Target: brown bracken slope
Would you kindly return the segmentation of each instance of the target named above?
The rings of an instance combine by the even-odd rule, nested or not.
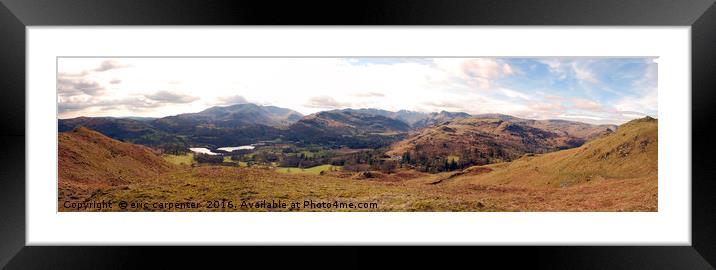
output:
[[[60,133],[58,137],[58,173],[59,179],[58,184],[60,195],[72,196],[76,193],[84,193],[95,189],[128,184],[143,178],[155,176],[172,170],[176,168],[146,147],[114,140],[99,133],[83,127],[79,127],[71,131]]]
[[[483,115],[485,116],[467,118],[450,121],[441,125],[426,128],[412,134],[406,139],[392,145],[389,154],[396,155],[401,155],[407,152],[414,154],[420,152],[432,157],[440,157],[455,156],[477,160],[477,164],[486,164],[516,159],[527,153],[544,153],[577,147],[589,140],[611,132],[610,126],[600,126],[574,122],[562,121],[545,121],[529,120],[500,115]]]
[[[483,184],[505,184],[539,186],[550,186],[561,187],[601,180],[620,180],[646,178],[653,178],[655,182],[658,171],[658,119],[647,117],[628,122],[622,125],[613,133],[591,141],[580,147],[536,156],[525,156],[510,163],[496,164],[481,167],[490,168],[489,173],[471,177],[473,181]],[[480,167],[474,167],[469,170],[473,170]]]

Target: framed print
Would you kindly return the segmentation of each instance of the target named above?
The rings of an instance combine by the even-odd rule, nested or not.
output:
[[[472,245],[485,260],[498,260],[492,255],[510,253],[550,268],[666,268],[711,269],[716,257],[708,126],[713,83],[716,12],[713,1],[655,2],[646,7],[637,2],[554,1],[533,6],[521,1],[485,2],[363,3],[347,10],[332,4],[274,6],[252,3],[187,3],[169,11],[163,1],[97,3],[86,1],[4,1],[0,11],[2,35],[3,145],[10,153],[4,157],[0,262],[10,268],[130,268],[151,265],[159,259],[148,255],[177,249],[118,246],[233,245]],[[319,251],[331,259],[361,263],[371,251],[346,247]],[[284,250],[263,255],[305,259],[305,254]],[[212,249],[211,254],[234,254],[226,249]]]

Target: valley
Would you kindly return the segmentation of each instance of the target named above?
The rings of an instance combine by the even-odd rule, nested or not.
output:
[[[649,117],[635,120],[618,126],[589,124],[562,120],[533,120],[498,114],[471,115],[466,113],[445,111],[430,113],[368,109],[347,109],[324,111],[309,115],[278,107],[240,104],[223,107],[213,107],[201,112],[158,118],[135,118],[84,117],[59,120],[59,211],[75,211],[62,205],[65,201],[194,202],[230,200],[234,203],[278,200],[352,203],[377,203],[377,208],[357,209],[213,208],[174,209],[170,211],[657,211],[657,155],[658,151],[657,120]],[[143,207],[130,211],[168,211]]]

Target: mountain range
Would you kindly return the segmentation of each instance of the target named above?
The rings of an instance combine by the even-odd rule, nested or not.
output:
[[[69,131],[79,126],[87,127],[118,140],[151,146],[174,145],[215,147],[243,145],[269,140],[287,140],[301,145],[318,144],[326,147],[375,148],[391,146],[393,153],[405,152],[429,143],[434,154],[447,152],[434,147],[443,144],[445,149],[471,149],[459,141],[468,138],[484,145],[491,145],[506,152],[497,155],[506,158],[528,152],[544,152],[578,146],[591,139],[616,128],[612,125],[595,125],[563,120],[533,120],[498,114],[471,115],[463,112],[451,112],[445,111],[428,113],[404,110],[392,111],[377,109],[344,109],[323,111],[308,115],[284,108],[246,103],[227,106],[217,106],[195,113],[188,113],[159,118],[115,117],[82,117],[58,120],[58,130],[62,132]]]

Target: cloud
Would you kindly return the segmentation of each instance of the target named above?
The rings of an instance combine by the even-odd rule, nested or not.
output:
[[[586,120],[596,121],[598,121],[596,122],[605,120],[604,118],[596,116],[586,115],[576,115],[562,114],[557,116],[561,118],[575,119],[583,121]]]
[[[599,82],[593,73],[590,69],[582,65],[580,65],[575,62],[573,62],[571,66],[572,70],[574,73],[576,78],[581,81],[595,84],[599,83]]]
[[[506,75],[511,75],[515,73],[510,65],[505,63],[502,68],[502,73]]]
[[[103,92],[105,88],[97,82],[79,77],[58,77],[57,80],[58,93],[61,95],[76,95],[83,94],[93,96],[97,95]]]
[[[602,107],[601,104],[591,100],[582,99],[578,98],[574,98],[572,101],[574,107],[578,109],[584,110],[595,111],[602,111]]]
[[[427,110],[434,111],[440,111],[444,110],[455,111],[469,111],[466,108],[465,104],[459,103],[461,102],[449,101],[427,101],[429,102],[425,102],[421,105],[427,106],[429,109]]]
[[[461,68],[462,73],[467,79],[477,83],[480,87],[485,89],[490,87],[493,79],[503,76],[512,75],[514,72],[510,65],[506,63],[502,63],[496,59],[486,58],[477,58],[468,60],[462,63]]]
[[[106,60],[101,63],[99,67],[96,68],[92,71],[99,72],[103,72],[115,69],[129,67],[129,65],[121,64],[119,61],[115,60]]]
[[[551,73],[556,75],[559,80],[565,80],[567,77],[567,73],[562,62],[556,59],[541,59],[543,60],[539,60],[539,62],[547,66],[547,67],[550,72]]]
[[[73,73],[74,72],[58,72],[58,77],[68,78],[71,77],[83,77],[89,74],[89,71],[85,70],[82,71]]]
[[[507,64],[502,65],[497,61],[493,59],[479,58],[465,61],[461,67],[464,74],[473,77],[492,78],[496,77],[503,73],[505,69],[504,67],[505,65],[511,74],[511,70]]]
[[[593,84],[598,84],[599,82],[595,73],[591,68],[595,61],[590,60],[570,59],[542,59],[538,61],[547,66],[547,68],[552,74],[556,75],[556,78],[560,80],[564,80],[568,78],[573,78],[581,82],[585,82]]]
[[[305,114],[311,114],[321,110],[340,108],[377,108],[395,111],[403,109],[430,112],[445,110],[473,113],[503,113],[517,116],[534,115],[533,119],[557,118],[561,115],[586,115],[616,122],[623,118],[636,116],[633,112],[656,114],[656,65],[646,58],[631,59],[571,58],[439,58],[418,60],[396,58],[388,59],[294,58],[123,58],[119,59],[63,58],[58,60],[58,87],[60,102],[69,102],[62,108],[69,109],[92,105],[91,109],[69,113],[61,116],[82,116],[134,115],[158,117],[202,110],[211,105],[222,105],[248,102],[290,108]],[[135,108],[157,108],[143,112],[133,112]]]
[[[244,97],[240,95],[235,95],[231,96],[226,96],[217,98],[217,100],[216,104],[219,105],[227,105],[240,104],[249,103],[249,101]]]
[[[340,102],[331,97],[327,96],[319,96],[317,97],[313,97],[309,99],[305,106],[313,108],[336,109],[346,108],[351,107],[351,103],[344,102]]]
[[[562,105],[558,103],[540,102],[533,102],[535,103],[531,103],[527,106],[531,109],[532,112],[548,115],[555,115],[564,111],[566,109]]]
[[[156,101],[164,103],[176,104],[179,103],[190,103],[199,99],[200,98],[184,94],[177,93],[166,91],[160,91],[150,95],[145,95],[146,98]]]
[[[503,77],[512,75],[516,73],[516,69],[510,64],[503,60],[492,58],[471,58],[467,59],[461,58],[438,58],[433,61],[435,67],[446,74],[435,76],[441,79],[435,82],[445,84],[452,83],[456,81],[464,84],[472,88],[488,89],[493,86],[495,80]]]
[[[112,99],[108,100],[93,98],[95,97],[85,98],[74,96],[76,97],[62,98],[58,104],[58,112],[63,113],[75,111],[80,111],[92,108],[104,111],[121,109],[138,110],[143,110],[160,107],[163,104],[156,102],[151,102],[148,100],[137,97],[131,97],[119,99]]]
[[[515,98],[527,100],[531,99],[531,97],[525,94],[513,90],[502,88],[500,90],[501,93],[510,98]]]
[[[639,112],[643,114],[648,114],[654,116],[656,116],[658,104],[658,100],[657,95],[655,91],[642,96],[631,96],[625,97],[621,99],[614,103],[613,107],[617,110],[623,112]]]
[[[367,98],[372,97],[385,97],[385,94],[377,92],[363,92],[365,93],[360,93],[354,94],[354,96],[359,97],[363,97]]]

